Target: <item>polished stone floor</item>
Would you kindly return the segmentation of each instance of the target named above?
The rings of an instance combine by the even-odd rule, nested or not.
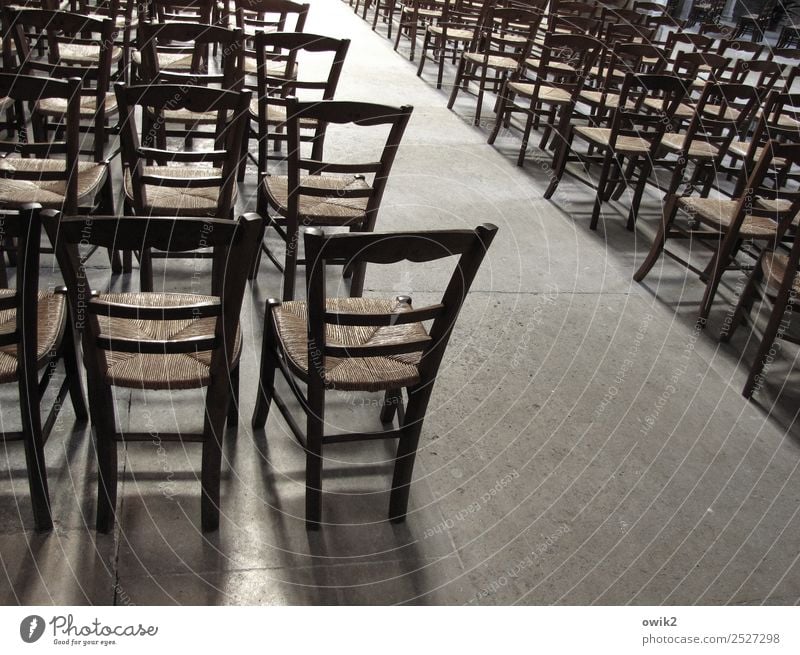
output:
[[[222,525],[214,535],[200,533],[199,447],[144,442],[123,449],[117,526],[112,535],[93,531],[96,473],[90,432],[66,411],[46,449],[56,528],[47,535],[33,534],[21,446],[9,444],[0,458],[0,602],[32,604],[788,604],[800,600],[800,433],[795,421],[799,397],[795,347],[783,347],[761,390],[751,403],[739,394],[757,342],[742,329],[730,345],[720,345],[715,338],[734,298],[736,278],[722,288],[705,332],[695,333],[693,317],[703,289],[698,279],[665,258],[640,285],[631,276],[648,247],[661,198],[647,196],[636,233],[624,230],[625,199],[607,204],[599,231],[587,229],[594,192],[566,176],[553,202],[542,199],[550,156],[532,147],[524,169],[515,167],[518,133],[502,134],[494,148],[486,144],[489,122],[473,128],[474,96],[461,93],[453,111],[446,110],[447,90],[435,90],[432,65],[419,80],[404,41],[397,54],[340,0],[313,0],[307,30],[353,39],[338,96],[416,107],[388,186],[378,224],[381,229],[469,227],[493,221],[501,230],[466,303],[441,371],[424,428],[407,523],[397,526],[385,521],[392,453],[388,443],[336,447],[326,460],[325,529],[309,535],[303,524],[303,454],[276,411],[262,433],[248,427],[254,399],[264,300],[280,293],[280,278],[266,263],[245,297],[242,389],[239,428],[228,432],[224,448]],[[121,392],[117,398],[120,424],[131,430],[199,428],[201,393],[148,394]],[[442,288],[443,271],[369,270],[368,294],[425,296]],[[331,393],[328,418],[335,425],[378,426],[377,395]],[[13,388],[0,390],[2,428],[17,423]],[[94,257],[95,274],[108,280],[102,256]],[[240,195],[243,206],[252,206],[252,184]],[[115,289],[134,283],[117,278]],[[185,268],[184,282],[197,271]]]

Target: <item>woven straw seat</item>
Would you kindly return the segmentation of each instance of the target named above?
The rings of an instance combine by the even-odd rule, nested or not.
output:
[[[331,197],[305,196],[300,195],[299,210],[301,221],[314,223],[315,219],[325,219],[324,222],[316,220],[317,224],[336,225],[345,225],[363,219],[367,204],[367,198],[345,198],[337,197],[337,191],[349,189],[369,189],[370,187],[362,178],[349,175],[317,175],[313,176],[301,176],[300,183],[302,185],[331,191]],[[267,176],[264,178],[268,192],[279,205],[281,213],[285,213],[288,206],[288,176]]]
[[[442,14],[441,10],[427,9],[421,8],[417,10],[419,16],[430,18],[439,18]],[[414,8],[410,6],[404,5],[402,8],[402,13],[407,14],[405,13],[411,14],[414,12]]]
[[[601,105],[606,108],[610,109],[614,109],[618,107],[620,95],[616,93],[606,93],[605,95],[599,91],[594,91],[582,90],[579,95],[579,100],[594,105]],[[631,108],[636,107],[632,101],[628,100],[626,103],[626,107]]]
[[[555,61],[551,60],[548,65],[551,68],[562,70],[570,72],[576,72],[575,67],[570,65],[563,62]],[[528,66],[534,69],[538,69],[541,63],[539,58],[528,58],[525,62]]]
[[[552,103],[561,103],[565,104],[571,102],[571,94],[567,91],[561,88],[546,86],[539,87],[539,94],[538,99]],[[531,83],[511,82],[507,85],[516,93],[526,97],[532,97],[535,89],[535,84]]]
[[[326,377],[325,384],[330,389],[354,391],[377,391],[413,385],[419,381],[418,364],[421,356],[418,352],[394,356],[340,359],[328,357],[325,362]],[[307,316],[306,302],[302,301],[289,301],[275,308],[272,315],[277,329],[277,333],[292,369],[299,376],[306,379],[308,371],[307,357],[308,349]],[[421,322],[403,325],[383,327],[363,326],[326,325],[326,343],[331,344],[356,346],[393,344],[428,336]],[[404,308],[396,300],[365,298],[331,298],[326,300],[326,308],[331,311],[343,311],[357,313],[385,313]]]
[[[651,146],[650,142],[643,138],[634,136],[623,136],[618,137],[616,142],[615,149],[617,152],[628,153],[646,153],[650,151]],[[587,140],[597,145],[604,146],[608,146],[611,133],[611,129],[605,128],[579,126],[575,128],[575,133],[579,134]]]
[[[485,64],[492,68],[496,68],[512,70],[516,69],[518,65],[517,61],[510,57],[506,57],[497,55],[491,55],[487,56],[479,53],[465,53],[464,58],[469,61],[477,63]]]
[[[58,48],[60,60],[66,63],[87,63],[94,64],[99,60],[100,54],[100,45],[59,43]],[[111,63],[118,63],[122,57],[122,48],[115,46],[112,48]]]
[[[37,346],[37,361],[40,367],[44,366],[51,356],[51,352],[57,345],[63,332],[66,313],[66,295],[40,291],[38,295]],[[18,363],[17,356],[17,344],[0,347],[0,384],[17,380]],[[0,311],[0,335],[5,335],[14,331],[16,327],[16,309]],[[11,296],[16,292],[12,290],[0,289],[0,298]]]
[[[48,98],[36,102],[36,111],[48,116],[57,117],[61,117],[65,115],[67,110],[67,100],[60,98]],[[82,96],[80,102],[80,114],[81,118],[93,118],[97,112],[97,106],[96,97],[90,96]],[[105,111],[108,116],[117,113],[118,107],[116,97],[112,91],[105,94]]]
[[[192,53],[179,53],[157,52],[159,68],[161,70],[186,71],[191,71],[192,61],[193,57]],[[141,65],[141,53],[137,50],[131,54],[132,61],[138,65]]]
[[[688,156],[696,158],[715,158],[719,153],[719,149],[713,144],[698,138],[691,141],[688,151]],[[662,137],[661,144],[670,151],[681,151],[685,146],[686,135],[682,134],[668,133]]]
[[[177,211],[186,215],[195,215],[199,212],[204,214],[216,211],[219,197],[219,186],[188,188],[148,185],[144,186],[149,211],[155,214],[161,211],[172,215]],[[202,177],[221,177],[222,169],[196,165],[194,166],[143,166],[144,175],[149,175],[187,179]],[[130,175],[126,172],[124,182],[124,191],[129,200],[133,201],[133,193]],[[234,201],[237,188],[234,184]]]
[[[267,123],[271,125],[283,125],[286,121],[286,109],[283,105],[268,104],[267,109]],[[317,126],[317,121],[312,119],[304,118],[300,118],[300,125],[301,129],[315,129]],[[256,120],[258,117],[258,98],[254,98],[251,102],[250,107],[250,113]]]
[[[211,351],[182,354],[146,354],[106,351],[105,382],[116,386],[152,389],[188,389],[208,386],[210,379]],[[98,319],[100,333],[109,337],[131,339],[142,341],[157,340],[177,341],[194,337],[213,336],[217,317],[169,321],[135,320],[112,318],[100,315]],[[144,307],[160,306],[175,307],[211,301],[214,297],[192,294],[164,293],[118,293],[100,295],[99,299],[108,302]],[[236,346],[231,367],[235,367],[241,353],[241,336],[237,333]]]
[[[40,181],[24,180],[0,177],[0,204],[12,206],[35,202],[46,208],[61,209],[65,199],[66,191],[66,181]],[[105,163],[99,163],[80,161],[78,165],[78,202],[82,205],[82,200],[93,198],[104,180],[107,170]],[[0,159],[0,170],[7,172],[14,171],[39,172],[64,171],[64,161],[41,159],[26,159],[15,157]]]
[[[447,33],[447,38],[453,40],[468,41],[472,39],[473,34],[472,30],[456,28],[448,28]],[[430,26],[427,30],[436,35],[442,35],[444,32],[444,28],[437,26]]]
[[[679,205],[693,213],[703,222],[721,231],[725,231],[730,225],[734,217],[738,203],[736,200],[712,198],[686,197],[680,199]],[[776,234],[777,223],[769,218],[756,216],[746,216],[740,230],[740,235],[744,238],[770,238]]]

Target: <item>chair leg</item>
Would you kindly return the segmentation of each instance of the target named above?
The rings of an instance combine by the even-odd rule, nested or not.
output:
[[[62,339],[62,353],[66,377],[69,382],[69,392],[71,402],[75,416],[78,421],[86,421],[88,418],[88,412],[83,391],[83,386],[77,356],[77,349],[73,330],[71,317],[68,317]]]
[[[590,225],[590,229],[596,230],[599,220],[599,218],[611,168],[614,158],[614,153],[610,148],[605,152],[600,178],[598,184]]]
[[[521,144],[517,160],[517,167],[523,167],[526,153],[528,148],[530,134],[532,127],[534,115],[532,111],[527,113],[525,127],[523,132]]]
[[[284,267],[283,293],[282,298],[285,301],[293,300],[294,298],[296,271],[298,255],[299,241],[298,230],[287,228],[286,251]]]
[[[221,380],[215,380],[207,390],[205,414],[201,472],[201,527],[203,532],[212,532],[218,529],[220,516],[220,485],[221,475],[222,445],[229,399],[228,380],[225,375]]]
[[[382,423],[389,424],[393,422],[398,406],[402,399],[402,392],[399,390],[387,390],[385,393],[380,414],[380,419]]]
[[[307,412],[306,477],[306,530],[317,530],[320,526],[322,515],[322,471],[323,467],[322,452],[322,441],[324,421],[324,392],[322,388],[312,389],[313,385],[309,385],[308,392],[309,407]]]
[[[674,195],[669,197],[660,222],[659,227],[648,254],[644,261],[634,275],[634,280],[640,282],[644,279],[659,258],[663,250],[669,230],[674,220],[677,208],[678,197]]]
[[[93,389],[91,384],[89,392],[97,397],[89,403],[92,410],[92,421],[94,425],[95,441],[98,460],[98,490],[96,528],[98,532],[109,533],[114,526],[117,495],[118,469],[118,460],[117,445],[114,438],[115,428],[113,397],[109,388]]]
[[[552,177],[544,195],[545,200],[551,198],[556,189],[565,170],[568,158],[569,152],[571,148],[573,135],[571,129],[567,137],[561,140],[554,154],[553,165],[551,173]]]
[[[227,416],[227,427],[236,427],[238,423],[239,405],[239,392],[240,370],[239,364],[237,364],[235,368],[231,371],[230,380],[230,397]]]
[[[152,252],[147,248],[143,248],[140,254],[140,288],[142,292],[153,292],[153,287]]]
[[[651,164],[648,158],[643,158],[641,165],[640,178],[635,188],[633,197],[629,211],[626,227],[628,231],[633,231],[644,191],[647,183],[651,168]]]
[[[272,304],[268,301],[265,314],[264,331],[262,342],[259,382],[254,411],[251,422],[253,428],[258,429],[265,427],[273,395],[275,371],[278,364],[274,354],[275,339],[271,314]]]
[[[455,101],[463,80],[465,71],[466,59],[462,56],[460,61],[458,67],[453,87],[448,101],[447,108],[452,110]]]
[[[41,423],[39,385],[35,357],[25,358],[19,365],[19,390],[22,430],[24,435],[24,447],[35,528],[39,533],[52,529],[52,521],[44,451],[44,440]]]
[[[761,265],[761,258],[760,256],[740,296],[733,314],[730,319],[725,321],[721,330],[719,338],[720,342],[729,342],[739,325],[743,322],[745,314],[750,308],[751,303],[750,300],[755,290],[756,286],[763,278],[763,271]]]

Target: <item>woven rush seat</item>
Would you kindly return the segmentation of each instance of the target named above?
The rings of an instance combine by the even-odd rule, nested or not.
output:
[[[211,351],[175,354],[146,354],[105,351],[106,362],[105,381],[116,386],[152,389],[188,389],[206,386],[210,383]],[[165,321],[110,318],[101,314],[98,318],[100,333],[106,336],[144,341],[160,340],[175,341],[205,336],[213,336],[217,317]],[[190,305],[211,301],[213,297],[193,294],[165,293],[114,293],[97,296],[102,301],[142,307],[164,306],[175,307]],[[241,351],[241,335],[237,330],[233,367],[238,361]]]
[[[286,109],[283,105],[267,104],[267,123],[271,125],[281,125],[286,123]],[[301,129],[315,129],[318,121],[304,117],[299,120]],[[251,102],[250,107],[250,114],[257,120],[259,113],[258,102],[258,98],[254,98]]]
[[[352,189],[371,189],[364,179],[350,175],[314,175],[300,177],[300,185],[331,191],[331,197],[307,196],[300,195],[299,204],[299,211],[301,218],[313,223],[315,219],[325,219],[324,224],[331,225],[345,225],[363,218],[366,210],[367,198],[345,198],[337,197],[337,191]],[[265,176],[264,180],[267,187],[267,191],[280,206],[282,214],[288,207],[288,176]]]
[[[417,10],[418,15],[429,18],[436,18],[441,17],[443,11],[435,9],[427,9],[421,8]],[[402,13],[407,14],[414,14],[414,9],[412,6],[404,5],[402,8]]]
[[[688,150],[689,157],[704,158],[715,158],[719,153],[718,147],[713,144],[701,139],[693,139],[690,144]],[[682,134],[668,133],[662,137],[661,144],[667,149],[673,151],[682,151],[685,146],[686,135]]]
[[[512,58],[498,55],[489,55],[489,56],[478,53],[465,53],[464,58],[469,61],[488,65],[489,67],[513,70],[518,67],[518,62]]]
[[[776,289],[780,287],[784,279],[789,261],[788,255],[772,251],[766,251],[761,260],[761,267],[767,284]],[[792,283],[795,293],[800,292],[800,276],[795,275]]]
[[[473,34],[472,30],[457,28],[447,28],[447,39],[467,41],[472,39]],[[427,29],[433,34],[441,36],[444,32],[444,28],[437,26],[431,26]]]
[[[560,61],[555,61],[551,60],[548,65],[549,67],[570,72],[576,72],[575,67]],[[542,61],[538,58],[528,58],[525,62],[530,68],[538,69]]]
[[[614,147],[616,151],[624,153],[646,153],[650,151],[651,147],[651,143],[643,138],[635,136],[629,136],[622,135],[617,138],[616,143]],[[594,127],[579,126],[575,128],[575,133],[579,134],[589,141],[597,145],[604,146],[610,146],[611,129]]]
[[[184,71],[191,71],[193,57],[192,53],[181,53],[157,52],[159,69],[163,70]],[[131,54],[132,61],[138,65],[141,65],[141,55],[140,51],[136,50]]]
[[[37,101],[36,106],[36,111],[49,116],[58,117],[65,116],[67,109],[67,100],[60,98],[48,98]],[[80,118],[94,118],[97,112],[97,106],[96,97],[92,96],[82,96],[80,102]],[[105,111],[108,115],[117,113],[118,107],[115,93],[109,92],[105,94]]]
[[[46,364],[51,353],[58,343],[63,331],[66,312],[66,295],[40,291],[38,295],[37,318],[37,361],[40,367]],[[18,368],[17,351],[17,344],[0,347],[0,382],[4,383],[16,380]],[[12,333],[16,327],[16,309],[0,311],[0,336]],[[8,289],[0,289],[0,298],[12,296],[15,292]]]
[[[0,203],[11,206],[29,203],[37,203],[46,208],[62,209],[66,194],[66,181],[46,181],[24,180],[0,177]],[[105,178],[107,170],[105,163],[79,161],[78,166],[78,201],[93,197]],[[10,157],[0,160],[0,171],[50,172],[64,170],[64,162],[57,160]]]
[[[13,106],[14,102],[12,98],[6,97],[2,97],[4,98],[0,98],[0,111],[3,111]]]
[[[571,99],[571,94],[566,90],[555,87],[543,86],[539,88],[539,94],[538,99],[547,101],[553,103],[569,103]],[[511,82],[507,86],[517,94],[528,97],[532,97],[535,89],[535,84],[531,83]]]
[[[679,200],[679,205],[696,215],[698,219],[717,230],[722,231],[729,227],[735,215],[738,201],[718,198],[685,197]],[[776,234],[777,223],[769,218],[749,215],[744,218],[740,231],[741,236],[745,238],[770,238]]]
[[[199,212],[206,213],[215,211],[217,207],[220,187],[216,186],[190,188],[190,187],[161,186],[145,184],[145,193],[149,210],[154,214],[163,211],[174,216],[176,211],[191,216]],[[222,169],[203,166],[143,166],[143,175],[190,179],[201,177],[221,177]],[[124,179],[124,191],[128,199],[133,201],[133,192],[130,174],[126,172]],[[233,188],[234,201],[236,194],[236,184]]]
[[[730,143],[728,150],[729,153],[743,158],[746,157],[752,142],[735,140]],[[786,161],[781,158],[775,158],[774,161],[776,166],[786,166]],[[755,159],[759,159],[763,152],[763,147],[757,147],[754,155]]]
[[[96,63],[100,57],[100,45],[86,44],[78,44],[58,43],[58,50],[61,62],[68,63]],[[118,63],[122,57],[122,48],[117,46],[112,47],[111,63]]]
[[[392,356],[342,359],[327,357],[325,363],[325,385],[331,389],[354,391],[379,391],[413,385],[419,381],[419,352]],[[307,356],[308,352],[307,310],[305,301],[288,301],[275,308],[272,313],[278,335],[292,370],[301,378],[307,378],[308,370]],[[366,326],[326,325],[326,343],[348,346],[395,344],[428,336],[421,322],[403,325],[378,327]],[[326,300],[326,310],[359,313],[387,313],[403,308],[396,300],[368,298],[331,298]]]
[[[618,107],[620,95],[616,93],[606,93],[604,96],[603,92],[582,90],[579,95],[579,100],[587,103],[604,107],[610,109],[615,109]],[[626,107],[632,109],[636,106],[630,99],[626,103]]]

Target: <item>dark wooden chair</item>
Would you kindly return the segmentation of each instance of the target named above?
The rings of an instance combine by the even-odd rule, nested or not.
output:
[[[0,281],[0,384],[16,383],[18,387],[21,430],[0,433],[0,442],[23,441],[35,526],[37,531],[50,530],[52,525],[44,447],[68,393],[77,420],[85,421],[87,416],[65,288],[60,288],[53,292],[39,290],[39,256],[41,228],[38,205],[24,205],[14,212],[0,211],[0,237],[18,239],[18,250],[16,288],[8,288],[7,280]],[[65,378],[43,423],[41,414],[41,398],[51,379],[59,359],[63,359]]]
[[[135,217],[63,217],[54,211],[43,212],[43,222],[54,243],[74,314],[83,323],[82,340],[89,393],[89,404],[98,457],[98,488],[97,531],[108,532],[114,526],[117,494],[117,443],[152,440],[152,433],[121,432],[115,423],[112,387],[169,391],[206,388],[203,433],[157,433],[160,440],[203,443],[201,520],[203,532],[219,528],[221,452],[226,416],[230,425],[236,421],[239,359],[241,351],[239,319],[249,266],[256,248],[261,219],[252,213],[235,221],[200,218],[150,217],[148,221]],[[173,252],[185,252],[211,247],[215,252],[210,295],[164,292],[96,293],[78,257],[78,243],[121,249],[137,242],[142,248]]]
[[[257,165],[259,171],[267,171],[268,159],[284,159],[282,154],[269,155],[270,143],[279,154],[282,144],[286,139],[286,97],[301,97],[305,100],[330,100],[334,98],[350,43],[349,39],[336,39],[319,35],[295,32],[261,32],[254,37],[254,49],[257,65],[257,73],[255,93],[250,105],[248,138],[242,144],[246,150],[250,138],[256,138],[258,145]],[[317,151],[321,152],[324,139],[324,128],[318,122],[308,119],[300,124],[300,138],[302,142],[312,142]],[[298,74],[291,78],[273,74],[273,63],[279,60],[281,70],[288,68],[300,71],[300,62],[305,58],[309,57],[313,73],[305,75]],[[254,121],[257,128],[252,129]]]
[[[735,258],[744,240],[760,243],[765,247],[775,250],[787,233],[800,208],[800,194],[796,190],[796,183],[791,187],[780,183],[787,169],[795,169],[800,162],[800,143],[781,144],[776,141],[769,141],[760,154],[738,195],[732,198],[686,196],[672,194],[665,201],[662,220],[648,255],[634,276],[635,281],[642,281],[665,250],[665,243],[668,238],[682,238],[711,243],[712,257],[705,270],[701,271],[677,256],[672,257],[700,276],[707,284],[699,309],[697,324],[701,328],[705,326],[718,286],[726,270],[735,265]],[[675,221],[678,210],[686,211],[690,221],[687,229]]]
[[[283,272],[283,300],[294,299],[296,268],[298,262],[299,230],[301,226],[335,226],[355,232],[370,232],[374,229],[383,195],[400,142],[413,110],[410,106],[396,107],[367,103],[339,101],[299,102],[294,98],[287,99],[288,175],[274,175],[262,170],[258,191],[259,213],[268,218],[267,225],[274,228],[286,243],[285,260],[281,262],[264,246],[264,251]],[[366,161],[328,159],[319,149],[308,157],[301,152],[300,132],[302,121],[314,120],[326,129],[331,125],[347,126],[346,131],[340,128],[336,131],[340,139],[349,144],[342,152],[356,151],[352,144],[359,143],[358,130],[379,130],[387,135],[380,151]],[[363,285],[363,270],[345,270],[352,274],[351,295],[360,296]],[[265,103],[269,100],[261,96],[258,101]],[[330,138],[326,135],[326,150]]]
[[[672,128],[676,109],[685,95],[688,82],[672,75],[628,73],[622,86],[617,104],[613,111],[609,127],[572,125],[565,139],[559,143],[554,156],[551,181],[545,193],[545,198],[552,198],[569,161],[580,161],[585,165],[596,163],[601,165],[600,179],[596,187],[596,195],[590,228],[596,230],[603,201],[610,200],[615,190],[633,186],[634,190],[628,214],[627,227],[632,230],[648,177],[655,163],[662,155],[661,139],[667,130]],[[590,146],[586,154],[573,150],[572,146],[575,136],[584,141]],[[656,112],[644,107],[644,103],[654,98],[658,100]],[[627,159],[627,167],[622,166]]]
[[[425,32],[429,25],[436,25],[443,16],[443,5],[447,4],[436,0],[404,0],[401,5],[399,15],[399,22],[393,50],[398,50],[401,38],[404,34],[410,41],[409,61],[413,61],[415,56],[417,36],[418,32]]]
[[[745,36],[749,33],[752,41],[757,42],[763,41],[766,31],[772,21],[775,10],[777,4],[777,0],[767,0],[763,4],[760,10],[756,13],[748,12],[739,17],[735,30],[731,38],[735,40]]]
[[[470,45],[460,58],[457,73],[448,103],[448,109],[452,109],[459,91],[468,88],[471,81],[478,82],[476,111],[473,123],[477,127],[480,123],[484,95],[490,83],[498,91],[511,74],[518,70],[527,57],[533,45],[533,39],[542,18],[540,13],[513,8],[494,8],[487,15],[484,28],[478,37],[478,42]]]
[[[718,23],[724,9],[727,0],[694,0],[690,9],[686,23],[686,27],[691,27],[697,23]]]
[[[463,301],[498,228],[485,224],[474,230],[326,235],[316,228],[305,233],[308,301],[267,302],[261,360],[260,382],[252,423],[255,428],[264,428],[273,400],[306,452],[306,524],[309,529],[317,529],[322,521],[322,485],[323,449],[332,444],[374,439],[399,439],[388,516],[394,523],[405,520],[414,460],[427,407],[445,350]],[[453,274],[440,302],[415,309],[409,296],[390,298],[326,298],[326,265],[332,262],[388,264],[407,260],[419,264],[448,257],[459,257]],[[384,424],[392,423],[397,412],[399,427],[373,433],[325,434],[325,395],[328,390],[385,392],[386,403],[380,417]],[[307,415],[305,430],[297,422],[273,387],[276,369],[283,374]],[[297,379],[308,386],[305,394],[298,388]],[[401,395],[406,388],[407,407]],[[433,321],[427,330],[424,321]]]
[[[250,91],[231,91],[206,87],[175,84],[157,84],[128,87],[122,83],[116,83],[115,88],[120,109],[124,200],[124,213],[130,216],[201,216],[232,219],[237,192],[237,176],[251,95]],[[203,123],[211,121],[210,115],[214,114],[213,142],[210,149],[188,149],[171,146],[166,137],[165,111],[175,112],[181,110],[202,116]],[[141,284],[144,290],[151,290],[152,264],[147,250],[141,250],[140,259]],[[148,122],[140,122],[136,115],[138,107]]]

